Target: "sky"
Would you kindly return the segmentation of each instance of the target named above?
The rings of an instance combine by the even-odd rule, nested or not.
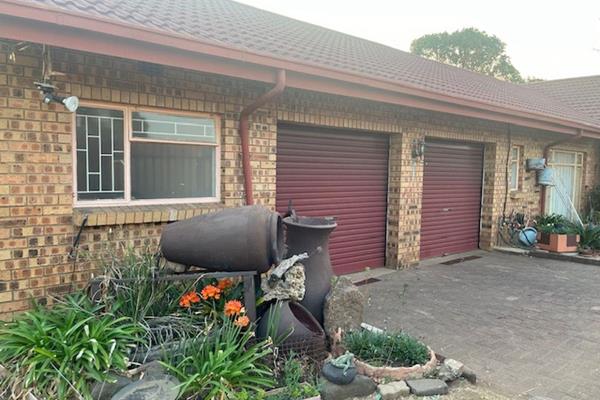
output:
[[[301,0],[237,0],[243,3],[356,36],[382,43],[402,50],[409,51],[411,41],[425,34],[446,31],[453,31],[467,27],[474,27],[495,35],[507,44],[507,52],[515,66],[524,77],[534,77],[544,79],[557,79],[577,76],[600,75],[600,0],[504,0],[500,1],[478,0]]]

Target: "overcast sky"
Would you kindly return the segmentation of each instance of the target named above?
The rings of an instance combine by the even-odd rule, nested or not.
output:
[[[507,51],[515,66],[524,77],[532,76],[547,79],[552,79],[600,74],[600,43],[600,0],[503,0],[497,1],[481,0],[275,0],[237,0],[244,3],[291,17],[378,42],[403,50],[408,51],[412,40],[424,34],[445,31],[452,31],[466,27],[475,27],[497,36],[507,44]]]

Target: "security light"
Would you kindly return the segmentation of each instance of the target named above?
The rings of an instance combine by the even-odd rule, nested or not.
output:
[[[43,96],[42,100],[44,104],[49,104],[52,102],[57,102],[63,104],[67,110],[71,112],[75,112],[79,106],[79,101],[78,97],[74,96],[69,96],[65,97],[56,95],[55,96],[54,91],[56,87],[48,83],[35,82],[36,87],[42,92]]]

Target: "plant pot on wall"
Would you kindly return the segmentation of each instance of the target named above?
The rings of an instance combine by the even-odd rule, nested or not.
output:
[[[539,249],[557,253],[568,253],[577,252],[579,240],[580,239],[579,235],[573,234],[566,234],[552,233],[538,232],[537,245]]]

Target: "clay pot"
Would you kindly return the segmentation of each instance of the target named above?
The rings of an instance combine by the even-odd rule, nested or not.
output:
[[[302,262],[305,268],[305,286],[306,290],[304,298],[300,303],[309,310],[319,323],[323,324],[323,306],[324,300],[331,287],[331,280],[334,275],[331,264],[328,245],[330,233],[338,226],[332,217],[305,217],[291,216],[283,220],[286,227],[286,243],[288,248],[287,253],[288,257],[306,252],[310,257]]]
[[[256,270],[261,273],[265,272],[273,265],[281,262],[284,250],[284,245],[282,223],[280,215],[260,206],[247,206],[243,207],[226,209],[221,211],[184,220],[169,224],[163,228],[161,239],[161,249],[165,258],[169,261],[190,266],[202,267],[214,271],[245,271]]]
[[[274,334],[279,337],[288,336],[284,342],[292,343],[310,337],[320,337],[325,338],[325,334],[319,323],[308,310],[298,303],[291,301],[279,301],[271,305],[264,314],[258,323],[256,331],[257,337],[262,338],[266,338],[269,334],[268,330],[269,320],[275,317],[274,323],[277,323],[277,328]]]

